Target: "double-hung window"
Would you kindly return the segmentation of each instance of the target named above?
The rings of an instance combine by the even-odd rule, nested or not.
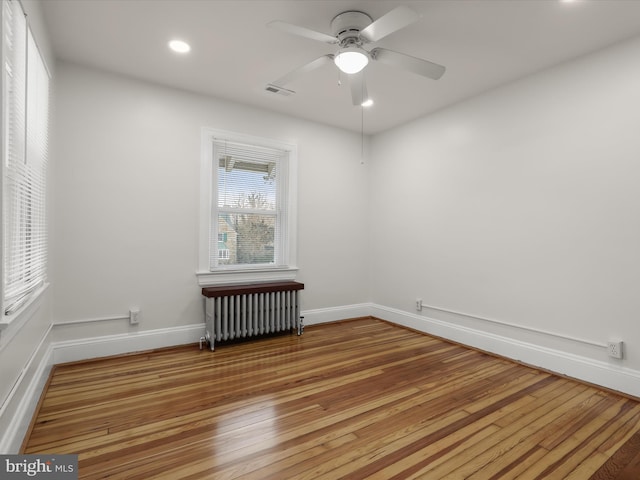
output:
[[[49,76],[19,2],[15,0],[2,0],[3,37],[2,42],[2,282],[3,319],[0,324],[6,326],[17,312],[42,288],[46,280],[47,235],[45,216],[46,176],[48,131]]]
[[[199,273],[200,283],[204,285],[233,281],[255,281],[295,278],[295,211],[296,146],[276,141],[209,129],[203,129],[202,159],[201,170],[201,228]]]

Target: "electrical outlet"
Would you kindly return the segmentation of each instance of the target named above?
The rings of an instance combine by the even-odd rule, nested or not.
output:
[[[607,344],[607,350],[609,357],[619,359],[623,359],[623,341],[608,341]]]
[[[422,299],[417,299],[416,302],[416,310],[418,311],[422,311],[423,306],[422,301]]]
[[[139,308],[138,307],[134,307],[129,310],[130,318],[129,316],[130,321],[130,325],[135,325],[139,324],[141,313]]]

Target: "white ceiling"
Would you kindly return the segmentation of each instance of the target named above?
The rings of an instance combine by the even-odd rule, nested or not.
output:
[[[351,0],[41,0],[55,55],[60,59],[87,65],[169,86],[239,102],[356,131],[361,129],[361,108],[352,106],[348,85],[338,86],[339,75],[334,65],[329,64],[300,78],[290,85],[297,94],[287,97],[265,92],[265,86],[291,70],[336,49],[330,45],[292,36],[266,26],[268,22],[276,19],[330,34],[330,20],[339,13],[348,10],[365,11],[375,20],[398,5],[407,5],[421,14],[421,20],[367,47],[380,46],[445,65],[448,69],[440,80],[435,81],[373,62],[366,69],[368,91],[377,103],[364,111],[364,130],[370,134],[380,132],[505,83],[640,34],[640,0],[483,0],[366,1]],[[190,54],[180,56],[168,50],[166,42],[175,37],[188,41],[193,48]]]

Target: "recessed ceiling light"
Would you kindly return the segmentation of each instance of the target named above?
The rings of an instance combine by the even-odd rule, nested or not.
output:
[[[374,102],[373,101],[370,97],[363,102],[361,104],[362,107],[367,107],[372,106]]]
[[[187,43],[183,41],[179,40],[173,40],[168,43],[170,49],[177,53],[188,53],[191,49],[190,45]]]

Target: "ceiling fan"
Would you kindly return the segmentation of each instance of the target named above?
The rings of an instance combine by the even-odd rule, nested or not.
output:
[[[335,54],[326,54],[284,75],[267,86],[268,91],[285,94],[296,93],[284,87],[298,77],[329,63],[334,62],[340,70],[348,75],[353,105],[359,106],[369,100],[363,70],[370,60],[381,62],[390,66],[403,69],[434,80],[439,79],[445,72],[445,66],[405,54],[379,47],[367,51],[363,46],[378,41],[390,34],[411,24],[420,18],[418,13],[406,6],[399,6],[374,21],[368,14],[358,11],[345,11],[334,17],[330,24],[332,35],[331,35],[281,21],[271,21],[268,26],[288,33],[340,47]]]

